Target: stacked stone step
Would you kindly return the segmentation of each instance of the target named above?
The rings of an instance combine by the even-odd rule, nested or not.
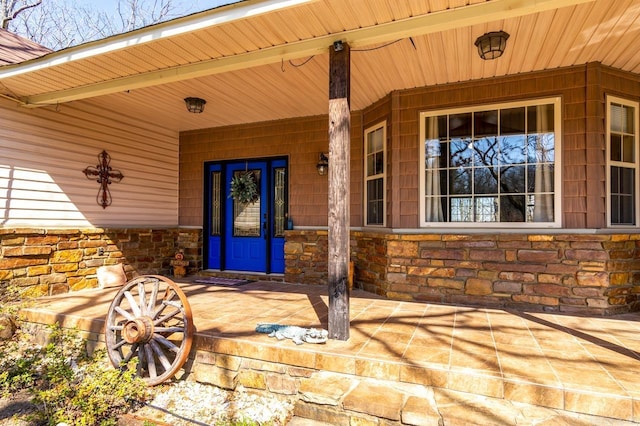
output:
[[[500,426],[534,424],[632,426],[634,422],[575,413],[447,389],[435,388],[418,385],[386,381],[375,379],[365,379],[333,373],[317,372],[312,376],[301,381],[298,401],[295,407],[295,418],[292,425],[305,425],[304,419],[312,419],[314,425],[329,424],[338,426],[363,425],[481,425],[485,426],[492,425]]]

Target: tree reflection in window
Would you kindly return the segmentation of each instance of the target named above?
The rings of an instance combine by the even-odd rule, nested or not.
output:
[[[554,222],[555,129],[554,116],[555,104],[546,104],[450,114],[425,116],[423,123],[425,139],[425,222],[445,221],[456,222]],[[440,173],[440,188],[426,184],[426,179],[433,173]],[[434,202],[440,202],[444,214],[440,217],[431,213]],[[441,155],[435,162],[433,155],[434,151]]]

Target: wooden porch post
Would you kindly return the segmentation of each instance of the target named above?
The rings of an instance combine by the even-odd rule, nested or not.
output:
[[[329,297],[328,325],[329,339],[349,340],[349,317],[350,307],[348,282],[350,229],[350,47],[347,43],[336,42],[330,48],[329,113],[329,136],[328,211],[328,275]]]

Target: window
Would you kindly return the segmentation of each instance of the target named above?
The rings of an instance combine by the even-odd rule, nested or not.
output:
[[[212,171],[210,176],[211,180],[210,184],[211,190],[210,199],[211,197],[211,215],[210,232],[211,236],[221,236],[221,208],[222,204],[221,197],[221,171]]]
[[[607,97],[607,157],[608,161],[607,172],[607,197],[609,226],[638,226],[638,199],[637,195],[639,162],[637,150],[638,144],[638,104],[613,97]]]
[[[555,168],[559,162],[560,122],[560,98],[424,113],[420,115],[421,148],[420,161],[421,226],[482,226],[504,224],[499,226],[560,226],[559,177]]]
[[[365,130],[365,162],[364,166],[365,174],[365,191],[364,195],[365,203],[365,225],[370,226],[385,226],[386,219],[385,184],[386,130],[386,121]]]
[[[286,167],[277,167],[273,169],[273,179],[274,183],[273,196],[273,212],[274,220],[273,233],[274,237],[284,237],[284,232],[286,228],[287,215],[286,210],[287,210],[286,199]]]

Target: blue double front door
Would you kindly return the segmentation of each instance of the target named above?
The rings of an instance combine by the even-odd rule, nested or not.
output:
[[[287,161],[283,158],[271,159],[205,163],[205,200],[204,222],[205,242],[204,249],[205,269],[212,269],[269,273],[284,273],[284,231],[287,225]],[[235,190],[241,194],[253,186],[256,191],[247,191],[254,195],[243,199]]]

